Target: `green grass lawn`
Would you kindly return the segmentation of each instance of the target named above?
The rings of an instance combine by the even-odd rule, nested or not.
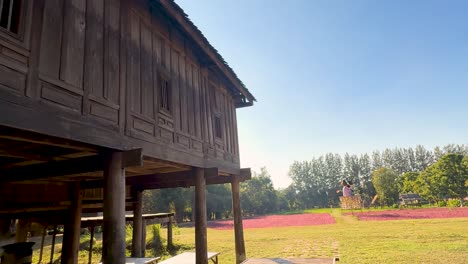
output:
[[[379,221],[358,221],[354,216],[343,216],[340,209],[320,209],[307,212],[329,212],[337,219],[337,224],[320,226],[273,228],[244,229],[247,256],[256,258],[269,257],[299,257],[303,258],[322,257],[339,257],[341,263],[468,263],[468,218],[415,220]],[[234,244],[234,236],[233,231],[218,230],[208,229],[208,245],[209,251],[221,252],[220,263],[235,263]],[[175,228],[174,241],[176,248],[171,254],[194,250],[194,228],[181,228]],[[85,245],[80,253],[80,263],[87,263],[87,249]],[[96,249],[97,253],[93,259],[93,264],[100,260],[99,250],[101,242],[98,238]],[[171,257],[168,251],[163,251],[163,258]],[[152,239],[151,229],[148,228],[148,242]],[[35,251],[34,259],[37,264],[38,251]],[[152,249],[147,249],[147,255],[153,254]],[[167,230],[162,229],[163,241]],[[47,247],[44,259],[48,259],[48,252]],[[61,255],[57,253],[57,258]]]

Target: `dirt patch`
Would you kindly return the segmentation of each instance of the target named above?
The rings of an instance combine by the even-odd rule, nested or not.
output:
[[[353,215],[357,216],[358,220],[371,221],[401,220],[408,219],[425,219],[448,218],[453,218],[468,217],[468,207],[462,208],[438,208],[416,209],[406,209],[392,210],[369,212],[354,212]],[[347,213],[348,215],[352,213]]]
[[[277,215],[263,216],[248,218],[243,218],[243,225],[244,229],[255,228],[283,227],[294,226],[311,226],[315,225],[336,224],[335,220],[330,214],[324,213],[322,214],[305,214],[283,215]],[[208,222],[208,228],[223,230],[233,229],[233,220],[221,220],[219,221],[212,221]]]

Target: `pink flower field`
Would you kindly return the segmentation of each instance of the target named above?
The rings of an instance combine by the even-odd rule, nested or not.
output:
[[[453,218],[468,217],[468,207],[462,208],[438,208],[416,209],[411,209],[389,210],[384,211],[362,212],[354,212],[353,215],[356,215],[359,220],[370,221],[402,220],[407,219],[423,219],[446,218]]]
[[[336,224],[335,220],[330,214],[324,213],[319,214],[305,214],[283,215],[277,215],[263,216],[248,218],[243,219],[243,225],[244,229],[255,228],[283,227],[294,226],[311,226],[315,225]],[[211,228],[219,230],[224,230],[233,229],[233,220],[221,220],[219,221],[212,221],[208,222],[208,228]]]

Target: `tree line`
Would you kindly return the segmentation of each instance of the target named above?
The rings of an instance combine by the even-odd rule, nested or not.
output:
[[[365,203],[369,204],[373,197],[379,192],[379,203],[390,205],[398,202],[398,193],[418,193],[425,198],[431,201],[437,201],[449,198],[459,198],[467,193],[468,185],[468,155],[468,145],[456,145],[452,144],[429,150],[420,145],[414,148],[397,148],[356,155],[346,153],[343,155],[331,153],[306,161],[296,161],[290,166],[289,175],[293,183],[285,189],[275,189],[270,176],[266,168],[262,168],[259,173],[254,173],[251,180],[241,183],[241,205],[244,215],[256,215],[318,207],[334,207],[339,206],[340,187],[339,182],[344,179],[352,183],[355,194],[359,194]],[[178,222],[192,219],[194,195],[194,188],[175,188],[148,191],[144,192],[144,211],[149,212],[175,212]],[[206,190],[208,219],[217,219],[228,218],[232,216],[231,191],[229,183],[222,185],[209,185]]]

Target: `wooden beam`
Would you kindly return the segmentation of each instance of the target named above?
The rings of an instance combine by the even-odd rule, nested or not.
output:
[[[177,185],[182,182],[186,181],[190,181],[191,185],[188,186],[194,186],[194,180],[193,173],[190,169],[189,171],[174,172],[166,173],[159,173],[126,177],[126,184],[144,189],[147,189],[146,186],[156,185],[161,184],[170,183],[174,183]],[[98,188],[102,187],[103,181],[101,180],[94,180],[90,181],[82,181],[82,189],[89,189]],[[223,176],[219,176],[218,168],[206,168],[205,171],[206,179],[213,179],[219,177],[225,177]],[[184,187],[182,186],[176,186],[179,187]]]
[[[17,223],[16,230],[15,238],[15,242],[26,242],[27,240],[27,235],[29,231],[29,220],[27,219],[19,219]]]
[[[125,172],[123,168],[123,154],[120,152],[115,152],[113,153],[109,153],[107,159],[107,165],[104,171],[104,216],[103,235],[103,249],[102,262],[105,264],[125,264]]]
[[[12,168],[3,171],[0,178],[0,182],[9,182],[24,181],[45,178],[74,174],[96,171],[101,170],[103,166],[103,157],[99,155],[92,156],[62,161],[52,161],[45,163],[36,164],[28,166]]]
[[[208,262],[207,256],[208,252],[207,247],[207,225],[206,202],[206,183],[204,175],[204,169],[200,168],[194,168],[195,178],[195,238],[196,264],[207,264]]]
[[[94,232],[94,226],[90,226],[92,227],[89,227],[90,231],[90,242],[89,249],[88,260],[88,264],[92,264],[92,258],[93,248]]]
[[[105,155],[99,155],[89,156],[61,161],[52,161],[45,163],[36,164],[28,166],[12,168],[11,169],[3,170],[0,178],[0,182],[12,182],[32,180],[48,178],[89,172],[100,171],[104,169],[105,159]],[[143,161],[142,152],[141,148],[124,152],[122,152],[122,167],[141,166]]]
[[[143,230],[142,221],[142,191],[137,189],[134,193],[135,198],[133,217],[133,225],[132,248],[132,257],[140,258],[141,257],[142,249],[142,234]]]
[[[54,225],[53,229],[53,233],[51,245],[50,262],[50,263],[54,263],[53,259],[54,257],[55,243],[57,232],[57,225]]]
[[[49,136],[45,136],[41,134],[2,126],[0,126],[0,139],[6,139],[16,141],[20,141],[38,144],[59,147],[76,150],[88,152],[97,152],[98,148],[92,146],[87,144],[61,138]]]
[[[240,202],[240,195],[239,176],[234,176],[231,184],[232,190],[232,204],[234,220],[235,245],[236,255],[236,264],[239,264],[246,260],[246,255],[244,239],[243,231],[242,214]]]
[[[83,191],[80,190],[80,186],[79,182],[75,182],[72,187],[71,193],[72,195],[72,203],[69,212],[67,222],[64,226],[64,234],[62,244],[63,244],[62,249],[61,263],[72,264],[77,264],[78,262],[80,239],[81,231],[81,219]]]
[[[140,186],[146,190],[149,189],[156,189],[175,188],[179,187],[188,188],[196,185],[194,179],[185,179],[187,180],[176,181],[170,182],[150,183]],[[233,176],[219,176],[212,178],[206,179],[206,185],[220,184],[231,183],[233,178]],[[239,181],[242,182],[246,180],[248,180],[244,178],[239,176]]]

